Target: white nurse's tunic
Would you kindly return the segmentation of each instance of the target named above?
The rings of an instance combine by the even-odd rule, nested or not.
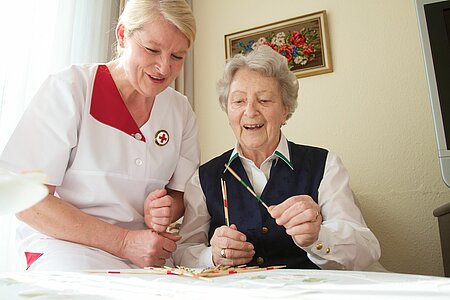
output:
[[[138,128],[122,99],[108,70],[105,65],[81,65],[71,67],[47,79],[31,102],[0,158],[0,166],[15,172],[42,170],[48,177],[48,184],[56,186],[56,194],[86,213],[97,217],[107,222],[131,229],[145,228],[143,217],[143,206],[146,196],[152,191],[166,187],[174,190],[183,191],[186,182],[198,167],[199,159],[196,118],[185,96],[169,87],[157,96],[149,120],[142,127]],[[36,263],[56,249],[71,249],[77,253],[87,247],[53,239],[40,233],[23,223],[18,230],[21,252],[45,253]],[[88,263],[73,262],[75,268],[102,267]],[[108,256],[112,255],[97,249],[88,249]]]

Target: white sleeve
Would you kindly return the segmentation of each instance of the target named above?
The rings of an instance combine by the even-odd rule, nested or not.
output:
[[[184,195],[185,213],[179,234],[183,237],[177,244],[177,249],[173,254],[173,259],[175,264],[194,268],[205,268],[213,266],[211,247],[209,246],[208,233],[210,226],[210,216],[207,207],[205,197],[201,188],[198,169],[187,183]]]
[[[352,192],[349,185],[349,176],[339,157],[329,152],[327,159],[323,178],[320,184],[319,189],[318,203],[320,206],[323,219],[318,239],[315,243],[308,247],[302,247],[308,254],[309,259],[318,266],[323,269],[333,269],[364,270],[374,263],[380,258],[381,252],[379,242],[375,236],[367,226],[360,210],[355,203]]]
[[[169,188],[179,191],[184,191],[186,183],[198,167],[200,160],[200,150],[198,140],[198,130],[196,117],[189,104],[187,104],[185,119],[183,126],[183,133],[180,151],[180,155],[178,159],[177,165],[173,175],[168,185]]]
[[[7,144],[0,159],[0,165],[14,172],[22,172],[31,170],[44,172],[47,177],[47,183],[58,186],[62,181],[69,161],[71,149],[77,145],[78,126],[81,118],[82,107],[85,98],[82,80],[72,80],[70,73],[65,73],[66,77],[57,75],[50,76],[42,85],[30,103]]]

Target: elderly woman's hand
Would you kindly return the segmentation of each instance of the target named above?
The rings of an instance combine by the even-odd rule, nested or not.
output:
[[[173,198],[168,194],[166,189],[162,189],[160,190],[156,190],[150,193],[147,197],[144,204],[144,221],[148,228],[152,229],[157,232],[165,232],[168,226],[171,224],[173,215],[172,207],[173,205]]]
[[[275,219],[277,224],[286,227],[286,233],[290,235],[294,238],[298,245],[305,247],[309,246],[318,239],[322,218],[320,212],[320,206],[316,203],[313,200],[310,196],[304,195],[297,195],[289,198],[278,205],[269,207],[271,216]]]
[[[222,226],[216,229],[211,240],[212,255],[213,261],[215,265],[223,265],[232,266],[245,264],[251,261],[255,253],[253,245],[246,241],[246,236],[242,233],[238,231],[236,225],[232,224],[230,227]]]

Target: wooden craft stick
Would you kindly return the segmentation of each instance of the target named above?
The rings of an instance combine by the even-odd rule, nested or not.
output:
[[[140,269],[134,270],[122,270],[118,271],[114,270],[105,270],[107,271],[101,270],[89,270],[85,271],[88,273],[97,274],[123,274],[128,275],[126,274],[141,275],[157,275],[166,274],[166,272],[164,271],[147,268],[143,269],[145,270],[138,270]],[[147,270],[151,270],[152,271],[147,271]]]
[[[196,272],[190,269],[186,268],[179,267],[175,268],[165,266],[163,267],[167,270],[167,274],[171,274],[175,275],[186,276],[203,280],[210,281],[210,279],[205,277],[201,272]]]
[[[241,179],[237,173],[233,170],[226,164],[225,165],[226,169],[245,187],[269,212],[269,208],[257,194]]]
[[[227,266],[220,265],[202,270],[198,270],[180,266],[176,267],[170,267],[166,266],[160,267],[144,267],[143,269],[129,270],[87,270],[86,272],[90,273],[107,274],[128,274],[151,275],[172,275],[185,276],[193,278],[198,279],[209,281],[212,280],[208,277],[216,277],[236,274],[250,272],[264,271],[282,268],[286,267],[285,265],[281,266],[275,266],[263,267],[253,266],[247,267],[246,265],[234,266]]]
[[[238,266],[240,267],[221,266],[209,269],[206,269],[198,274],[204,277],[217,277],[226,275],[230,275],[242,273],[253,272],[264,271],[276,269],[285,268],[286,264],[281,266],[276,266],[262,267],[262,268],[257,266],[251,267],[246,267]]]
[[[226,182],[221,178],[221,183],[223,200],[224,210],[225,222],[228,227],[230,226],[228,211],[228,203],[226,186]]]

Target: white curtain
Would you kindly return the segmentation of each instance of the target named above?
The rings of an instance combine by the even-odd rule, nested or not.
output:
[[[0,46],[0,153],[7,142],[29,101],[47,75],[73,63],[105,62],[111,57],[115,23],[119,10],[119,0],[14,0],[6,1],[2,0],[0,10],[0,27],[2,31]],[[0,271],[17,270],[19,257],[15,250],[15,217],[10,215],[0,216]],[[0,206],[2,201],[8,201],[0,198]]]
[[[184,66],[180,74],[176,79],[172,86],[178,91],[182,93],[187,96],[190,103],[195,110],[194,103],[194,80],[193,61],[193,57],[194,45],[188,52],[186,57]],[[192,0],[185,0],[191,7],[194,11],[194,7],[192,1]],[[124,1],[126,0],[121,0]]]

